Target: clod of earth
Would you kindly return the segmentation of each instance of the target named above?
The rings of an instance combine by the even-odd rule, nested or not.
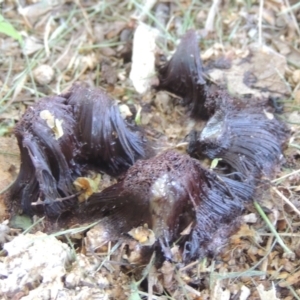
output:
[[[171,150],[155,155],[139,128],[123,120],[115,103],[101,89],[90,89],[76,83],[68,93],[43,99],[27,111],[15,129],[21,154],[21,169],[17,180],[11,189],[10,198],[19,202],[25,213],[32,214],[42,209],[48,218],[57,217],[67,210],[79,215],[82,221],[102,219],[111,240],[134,239],[141,242],[143,249],[160,249],[164,258],[173,259],[169,246],[179,239],[184,261],[216,253],[229,236],[236,230],[245,204],[252,200],[257,184],[262,177],[272,178],[283,157],[282,149],[288,135],[285,125],[275,118],[268,106],[268,99],[242,99],[233,97],[224,89],[206,81],[195,32],[189,30],[183,38],[171,60],[159,70],[159,89],[169,91],[182,98],[193,118],[209,119],[202,132],[191,132],[188,152],[193,155],[220,158],[227,167],[215,172],[202,167],[199,161],[187,155]],[[77,197],[78,193],[73,184],[74,180],[95,169],[116,176],[127,171],[119,181],[100,192],[92,194],[85,202],[78,204]],[[144,229],[137,232],[137,228]]]

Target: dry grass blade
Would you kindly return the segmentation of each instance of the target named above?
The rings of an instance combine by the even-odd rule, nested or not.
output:
[[[262,36],[262,19],[264,3],[264,0],[260,0],[259,3],[259,9],[258,26],[258,34],[259,34],[258,38],[258,42],[261,47],[263,45]]]
[[[296,18],[292,10],[294,10],[291,7],[289,0],[284,0],[285,3],[287,7],[287,10],[286,10],[290,15],[292,19],[294,26],[299,36],[300,36],[300,31],[299,24],[296,19]],[[295,7],[297,7],[296,5],[298,4],[296,4]]]
[[[274,235],[276,237],[277,241],[288,255],[294,256],[295,255],[294,252],[289,249],[285,244],[278,233],[273,225],[261,207],[258,203],[258,202],[255,201],[254,204],[255,207],[265,222],[268,226],[271,231]]]
[[[210,32],[214,31],[214,27],[215,17],[218,12],[219,7],[220,3],[220,0],[214,0],[210,8],[206,21],[205,26],[205,31],[206,29],[209,33]]]
[[[286,197],[275,187],[273,187],[272,190],[283,200],[284,200],[287,205],[289,205],[300,217],[300,212],[292,202],[291,204],[291,201]]]
[[[289,173],[282,176],[271,181],[273,183],[277,183],[289,177],[297,174],[300,173],[300,169],[296,170],[295,170]]]

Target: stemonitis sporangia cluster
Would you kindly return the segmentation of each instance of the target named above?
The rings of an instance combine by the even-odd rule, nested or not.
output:
[[[268,109],[267,102],[258,105],[259,101],[245,101],[233,97],[227,91],[205,79],[195,31],[191,30],[186,33],[170,61],[158,70],[160,85],[156,88],[168,91],[182,98],[190,117],[208,121],[202,132],[192,131],[189,136],[188,154],[182,154],[174,150],[168,150],[162,153],[155,153],[145,136],[142,129],[122,118],[116,102],[101,90],[88,88],[80,84],[75,84],[68,93],[43,99],[28,109],[16,127],[15,131],[21,154],[21,167],[19,175],[10,192],[11,203],[18,202],[26,214],[44,213],[49,219],[63,218],[66,213],[79,214],[87,218],[102,220],[107,232],[111,233],[111,239],[136,238],[143,247],[162,250],[165,258],[173,259],[169,246],[178,239],[183,259],[187,261],[216,252],[229,235],[235,231],[245,204],[252,200],[260,179],[272,178],[282,159],[282,147],[288,136],[288,130]],[[80,193],[73,183],[92,170],[106,173],[117,178],[118,182],[99,192],[91,193],[84,202],[77,201]],[[204,168],[197,158],[205,156],[211,159],[220,158],[223,167],[214,171]],[[149,234],[138,238],[133,231],[139,228],[147,229]]]

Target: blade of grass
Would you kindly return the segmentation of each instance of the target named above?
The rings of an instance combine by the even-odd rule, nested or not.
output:
[[[293,253],[285,244],[281,238],[273,225],[263,210],[260,205],[257,201],[254,201],[254,205],[256,209],[262,218],[268,226],[271,231],[274,235],[277,241],[281,246],[286,253],[290,255],[294,255],[294,251]]]
[[[118,241],[109,251],[107,255],[96,270],[95,269],[95,273],[99,271],[105,263],[105,262],[109,260],[111,255],[112,254],[116,251],[121,244],[121,241]]]
[[[148,275],[154,263],[155,257],[155,252],[153,252],[153,253],[150,260],[148,264],[145,268],[142,273],[142,278],[138,281],[132,280],[131,284],[130,285],[131,289],[129,298],[127,299],[132,300],[141,300],[141,299],[139,295],[139,287],[140,285],[145,279]]]
[[[272,183],[276,183],[293,175],[295,175],[299,173],[300,173],[300,169],[293,171],[290,173],[284,175],[278,178],[271,181]]]
[[[165,27],[159,22],[158,21],[149,11],[145,11],[145,13],[149,18],[150,20],[154,22],[159,29],[166,35],[166,37],[174,43],[176,42],[176,38],[171,35],[168,31],[166,31]],[[142,11],[143,11],[143,6],[139,4],[136,0],[132,0],[133,4],[139,9]]]
[[[12,64],[13,66],[12,59],[9,55],[8,61],[9,59],[9,68],[7,74],[5,78],[5,80],[2,86],[1,85],[0,94],[0,98],[1,96],[1,95],[5,87],[8,86],[9,80],[11,75],[12,69]],[[0,105],[3,101],[3,100],[2,98],[0,101]]]
[[[262,271],[252,270],[246,270],[248,271],[238,272],[232,272],[223,274],[217,273],[216,272],[212,273],[212,275],[215,279],[220,280],[227,279],[231,279],[243,276],[252,277],[257,276],[261,276],[266,275],[266,272]]]
[[[258,27],[258,42],[261,47],[263,45],[262,38],[262,19],[264,3],[264,0],[260,0],[259,3],[259,10]]]
[[[74,234],[79,233],[93,227],[100,222],[98,221],[96,222],[95,222],[85,226],[74,228],[69,229],[61,231],[52,234],[50,235],[56,237],[59,236],[69,234]]]
[[[24,235],[28,233],[38,224],[42,222],[45,218],[46,217],[41,217],[43,218],[40,218],[29,227],[25,230],[24,229],[23,235]]]
[[[11,23],[4,19],[4,18],[1,13],[0,16],[0,32],[4,33],[6,35],[11,37],[16,40],[21,44],[23,44],[23,40],[21,34],[15,29]]]
[[[300,300],[300,298],[296,291],[294,289],[291,285],[287,285],[287,287],[293,295],[295,298],[295,299]]]

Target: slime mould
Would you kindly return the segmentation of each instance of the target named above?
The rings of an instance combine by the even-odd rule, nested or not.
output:
[[[76,192],[72,182],[89,169],[97,169],[114,175],[118,175],[123,172],[139,158],[145,158],[145,147],[146,143],[138,129],[128,124],[121,116],[116,103],[100,89],[90,89],[76,83],[67,94],[43,98],[32,107],[28,108],[24,115],[15,128],[15,132],[21,154],[21,166],[19,174],[10,191],[10,199],[20,201],[22,208],[26,213],[31,215],[37,210],[43,208],[47,216],[55,217],[66,211],[73,209],[76,203]]]
[[[211,159],[220,158],[231,167],[233,172],[237,172],[245,178],[251,176],[258,179],[262,176],[270,178],[274,175],[276,170],[283,159],[282,149],[288,136],[288,132],[287,127],[270,113],[256,109],[232,110],[227,108],[218,110],[208,122],[201,132],[194,131],[190,135],[190,140],[188,148],[189,155],[205,156]]]
[[[249,184],[233,180],[225,176],[220,176],[202,167],[198,161],[186,155],[170,150],[150,159],[136,162],[127,172],[123,180],[107,188],[101,192],[93,194],[85,203],[81,204],[82,215],[93,214],[105,216],[107,231],[116,232],[121,236],[128,233],[131,229],[146,224],[154,232],[157,246],[161,247],[166,257],[170,258],[167,250],[170,243],[175,241],[183,230],[192,224],[191,231],[181,242],[185,261],[215,252],[217,246],[221,246],[225,239],[234,231],[237,218],[243,210],[243,203],[251,199],[255,188]]]

